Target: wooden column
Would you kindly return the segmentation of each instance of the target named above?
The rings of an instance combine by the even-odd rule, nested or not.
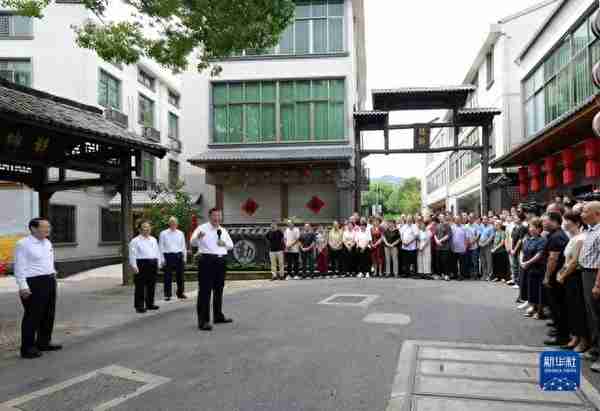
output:
[[[280,187],[280,210],[281,220],[283,221],[289,218],[289,185],[285,183],[282,183]]]
[[[43,191],[44,187],[48,182],[48,168],[43,167],[38,170],[39,176],[39,180],[37,189],[38,193],[38,213],[39,217],[48,218],[50,217],[49,212],[50,204],[50,200],[52,193]]]
[[[483,148],[481,158],[481,178],[480,189],[481,215],[487,215],[489,208],[489,200],[487,182],[488,184],[489,160],[490,137],[491,129],[491,124],[488,124],[482,127],[482,144]]]
[[[121,167],[121,182],[120,186],[121,204],[121,251],[123,260],[122,263],[122,281],[123,285],[129,284],[130,269],[129,262],[129,243],[133,236],[132,195],[131,154],[127,152],[120,157]]]
[[[216,202],[215,207],[223,211],[224,203],[224,188],[223,184],[217,184],[215,187],[216,191],[215,200]]]
[[[362,166],[361,155],[361,149],[360,132],[355,123],[355,181],[354,204],[354,211],[360,213],[361,211],[362,173],[361,164]]]

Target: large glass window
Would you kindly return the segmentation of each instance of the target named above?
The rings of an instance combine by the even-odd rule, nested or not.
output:
[[[582,103],[595,92],[591,77],[591,67],[600,60],[600,43],[591,32],[591,24],[594,14],[585,19],[564,37],[551,53],[546,57],[537,70],[524,80],[523,85],[526,126],[527,136],[533,135],[542,129],[546,125]]]
[[[168,127],[169,125],[168,134],[169,138],[177,140],[179,139],[179,117],[174,114],[169,112],[169,120]]]
[[[103,106],[109,108],[113,108],[119,110],[121,109],[121,82],[101,69],[99,78],[98,103]]]
[[[254,143],[269,142],[345,140],[344,115],[345,88],[343,79],[321,79],[315,80],[267,81],[260,82],[230,83],[216,83],[213,87],[213,143]],[[275,125],[279,117],[279,128]]]
[[[76,207],[69,205],[61,205],[51,204],[49,210],[49,218],[52,228],[50,238],[53,243],[76,243]]]
[[[111,210],[107,208],[101,208],[101,242],[118,242],[121,240],[120,235],[121,234],[120,229],[121,224],[120,221],[120,211],[115,210]]]
[[[146,127],[154,127],[154,102],[150,99],[140,94],[139,97],[139,123]]]
[[[246,50],[238,55],[250,55],[269,54],[290,55],[321,54],[343,52],[345,48],[344,43],[344,0],[301,0],[297,1],[294,21],[282,34],[278,45],[268,50]]]
[[[0,57],[0,78],[25,86],[31,87],[32,83],[32,66],[30,60],[15,60],[1,59]]]
[[[0,37],[19,37],[24,36],[29,37],[33,35],[33,20],[31,17],[21,16],[4,12],[0,12]]]

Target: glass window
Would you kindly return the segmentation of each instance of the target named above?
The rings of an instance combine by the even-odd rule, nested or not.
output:
[[[172,113],[169,113],[169,131],[168,129],[169,134],[169,138],[177,140],[179,139],[179,123],[178,125],[179,120],[178,116]]]
[[[51,204],[49,210],[49,218],[52,228],[50,238],[52,242],[56,244],[65,243],[76,243],[76,206]]]
[[[171,159],[169,161],[169,177],[168,175],[169,183],[169,187],[173,189],[174,188],[179,184],[179,162]]]
[[[178,94],[170,90],[169,89],[168,95],[168,99],[169,103],[175,107],[179,107],[180,97]]]
[[[30,60],[6,60],[0,59],[0,78],[25,86],[30,87],[32,86],[32,66]]]
[[[155,88],[155,78],[139,68],[138,73],[138,82],[143,85],[152,90],[156,89]]]
[[[150,99],[140,94],[139,97],[139,123],[146,127],[154,127],[154,102]]]
[[[486,65],[487,81],[488,85],[492,83],[494,80],[494,50],[492,46],[492,50],[487,54],[486,59]]]
[[[344,42],[343,19],[341,18],[328,18],[329,30],[329,52],[342,52],[344,49]]]
[[[306,20],[298,20],[295,24],[295,54],[305,54],[309,53],[310,49],[310,21]]]
[[[0,12],[0,37],[8,37],[31,36],[33,35],[33,20],[31,17],[21,16],[9,13]]]
[[[98,104],[105,107],[120,110],[121,108],[121,81],[101,70],[99,75],[98,96]]]
[[[327,20],[325,19],[313,20],[313,53],[324,53],[328,51],[327,42]]]
[[[155,182],[155,158],[152,156],[143,153],[142,158],[142,179],[149,182]]]
[[[121,238],[120,237],[121,232],[120,227],[120,211],[113,211],[107,208],[101,208],[101,242],[120,242]]]

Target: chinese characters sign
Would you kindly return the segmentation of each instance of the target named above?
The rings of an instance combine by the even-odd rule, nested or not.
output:
[[[414,149],[429,149],[430,145],[431,128],[427,127],[414,128]]]
[[[581,365],[581,359],[579,353],[556,351],[549,351],[540,354],[540,386],[543,391],[575,391],[580,387]]]

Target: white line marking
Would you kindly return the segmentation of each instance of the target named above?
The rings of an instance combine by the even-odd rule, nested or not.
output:
[[[327,305],[341,306],[362,307],[367,307],[376,300],[380,296],[376,295],[352,294],[335,294],[319,302],[318,304]],[[360,297],[364,299],[360,302],[356,303],[342,302],[333,302],[333,300],[340,297]]]

